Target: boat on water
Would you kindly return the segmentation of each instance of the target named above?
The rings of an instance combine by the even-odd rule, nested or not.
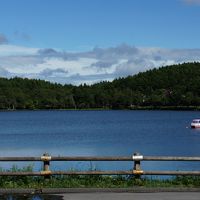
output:
[[[191,124],[191,128],[200,128],[200,119],[194,119]]]

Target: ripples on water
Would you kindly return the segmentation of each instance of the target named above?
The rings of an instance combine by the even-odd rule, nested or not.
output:
[[[40,156],[45,152],[55,156],[130,156],[135,152],[139,152],[144,155],[161,156],[200,156],[200,131],[187,128],[193,118],[200,118],[200,112],[186,111],[17,111],[15,112],[0,112],[0,156]],[[51,170],[82,169],[88,169],[92,167],[94,169],[108,170],[115,169],[120,170],[132,168],[133,163],[129,162],[67,162],[51,162]],[[150,170],[155,169],[159,170],[164,169],[177,169],[192,170],[199,169],[199,162],[194,163],[184,162],[142,162],[142,168]],[[11,167],[13,163],[0,163],[0,167],[7,168]],[[35,170],[40,170],[42,167],[42,163],[34,163]],[[21,167],[26,163],[17,163]]]

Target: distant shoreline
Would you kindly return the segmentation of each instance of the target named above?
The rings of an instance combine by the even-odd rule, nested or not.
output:
[[[8,79],[4,78],[0,78],[0,109],[5,110],[86,110],[200,110],[200,86],[199,82],[200,72],[200,63],[186,63],[178,65],[173,65],[151,70],[135,75],[117,79],[110,82],[105,81],[91,85],[86,85],[86,84],[77,86],[69,85],[63,85],[42,80],[30,79],[25,79],[17,77]]]
[[[86,108],[82,109],[76,108],[78,109],[73,108],[65,109],[53,109],[55,108],[49,109],[50,108],[46,109],[45,108],[39,109],[0,109],[0,112],[11,111],[9,112],[20,111],[117,111],[115,110],[121,111],[119,110],[124,111],[122,110],[130,111],[145,110],[154,111],[158,110],[157,111],[161,110],[162,111],[200,111],[200,106],[165,106],[134,106],[136,107],[128,108],[115,109],[109,108]]]

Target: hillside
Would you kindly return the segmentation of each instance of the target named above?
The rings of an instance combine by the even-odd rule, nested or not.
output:
[[[113,82],[103,82],[89,86],[85,85],[76,86],[56,84],[40,80],[34,80],[18,78],[7,79],[5,78],[0,78],[0,109],[81,109],[96,108],[117,109],[160,108],[164,109],[173,108],[188,108],[194,109],[200,107],[200,63],[183,63],[185,64],[174,65],[151,70],[146,72],[124,78],[115,79]]]

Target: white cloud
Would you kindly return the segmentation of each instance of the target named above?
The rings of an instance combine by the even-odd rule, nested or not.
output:
[[[89,84],[104,80],[112,80],[119,77],[136,74],[136,73],[145,71],[152,68],[190,61],[200,61],[200,49],[175,49],[153,48],[136,47],[123,44],[116,47],[101,49],[103,48],[95,48],[91,51],[85,52],[74,52],[76,53],[59,51],[54,49],[43,49],[9,45],[0,45],[0,76],[9,77],[16,76],[32,78],[38,78],[54,82],[78,84],[83,83],[89,83]]]
[[[39,49],[40,48],[32,48],[20,46],[11,45],[7,45],[3,44],[5,45],[0,45],[0,54],[1,58],[3,56],[12,56],[10,55],[14,56],[19,55],[17,56],[21,55],[25,56],[26,55],[33,55],[37,53]]]
[[[57,58],[53,57],[54,58],[45,58],[45,63],[39,64],[36,66],[35,67],[35,73],[37,73],[47,68],[52,69],[57,69],[58,67],[68,71],[68,74],[71,75],[76,74],[77,72],[81,74],[82,75],[87,75],[95,72],[92,68],[88,68],[92,63],[96,62],[96,59],[90,58],[80,58],[77,60],[71,61],[65,60],[61,58]]]

